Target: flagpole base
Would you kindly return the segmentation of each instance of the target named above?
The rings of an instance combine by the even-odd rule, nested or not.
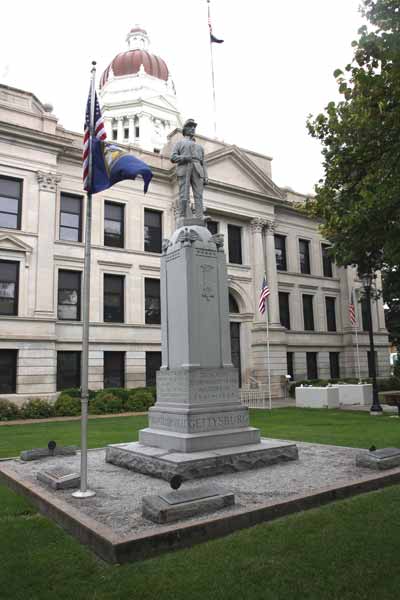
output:
[[[77,491],[72,493],[72,495],[73,497],[81,499],[93,497],[96,495],[96,492],[89,490],[83,491],[79,490]]]

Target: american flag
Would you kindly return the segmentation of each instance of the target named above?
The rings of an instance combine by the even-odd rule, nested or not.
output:
[[[349,318],[352,325],[355,325],[356,321],[355,307],[354,302],[354,293],[352,289],[350,296],[349,303],[348,311],[349,309]]]
[[[264,276],[260,294],[259,303],[259,311],[262,315],[266,312],[265,311],[266,300],[270,294],[270,291],[267,282],[266,277]]]
[[[84,128],[83,149],[83,186],[86,191],[90,191],[89,188],[88,174],[89,170],[89,156],[90,146],[89,142],[90,136],[90,118],[91,96],[91,89],[90,89],[87,103]],[[94,137],[102,141],[106,140],[106,132],[104,127],[104,123],[97,97],[96,91],[94,94]]]

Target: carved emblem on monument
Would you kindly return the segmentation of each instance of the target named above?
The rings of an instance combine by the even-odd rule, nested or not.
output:
[[[208,273],[215,268],[211,265],[203,264],[204,265],[200,265],[200,267],[202,271],[202,280],[203,278],[202,285],[203,283],[202,292],[202,297],[205,297],[209,302],[211,298],[214,298],[215,294],[210,282],[208,279]]]

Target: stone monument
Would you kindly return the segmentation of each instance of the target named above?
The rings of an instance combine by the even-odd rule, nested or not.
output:
[[[162,366],[157,375],[157,402],[149,411],[149,427],[140,431],[138,443],[108,446],[106,454],[106,461],[167,479],[178,473],[187,479],[251,468],[298,457],[297,448],[294,444],[261,440],[259,430],[249,425],[248,409],[241,404],[239,397],[238,374],[231,361],[229,325],[228,286],[225,255],[223,248],[223,235],[212,235],[205,226],[203,210],[203,187],[208,182],[203,148],[194,140],[195,122],[191,119],[184,124],[184,139],[175,145],[170,159],[176,164],[179,183],[179,194],[177,227],[170,240],[164,240],[161,262],[161,306]],[[195,215],[191,210],[189,197],[190,187],[194,190]]]

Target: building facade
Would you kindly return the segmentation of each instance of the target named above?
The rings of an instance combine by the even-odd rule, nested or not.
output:
[[[319,233],[317,223],[303,215],[297,207],[305,197],[273,184],[270,157],[199,135],[197,139],[205,148],[210,183],[204,194],[209,230],[223,234],[228,266],[232,356],[243,384],[267,382],[267,326],[257,307],[264,272],[271,292],[268,301],[270,359],[274,397],[282,396],[286,374],[296,379],[356,376],[356,331],[357,327],[362,377],[369,374],[367,319],[362,303],[355,302],[357,326],[352,326],[347,315],[351,289],[359,298],[361,285],[353,268],[342,269],[331,263],[327,252],[328,244]],[[51,111],[31,93],[0,85],[0,395],[19,401],[32,397],[55,398],[60,389],[79,386],[82,330],[81,303],[86,197],[82,189],[82,135],[65,130]],[[169,159],[172,146],[181,135],[172,80],[161,67],[156,71],[153,63],[137,45],[148,41],[141,28],[134,28],[128,37],[133,45],[128,63],[129,74],[116,70],[102,77],[101,95],[109,134],[150,165],[154,175],[148,194],[143,196],[143,181],[125,181],[93,197],[89,379],[90,389],[117,386],[135,387],[153,383],[160,363],[160,259],[163,238],[169,238],[175,228],[175,209],[178,192],[174,169]],[[372,307],[379,377],[389,374],[389,353],[382,301],[378,299]],[[159,95],[147,96],[146,107],[151,119],[144,115],[141,78],[146,78],[148,88]],[[117,112],[128,128],[114,124]],[[118,88],[124,101],[118,104]],[[159,121],[165,119],[161,136]]]

